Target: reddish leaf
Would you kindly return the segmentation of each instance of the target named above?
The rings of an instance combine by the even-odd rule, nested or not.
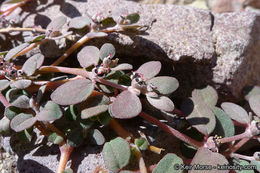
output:
[[[97,47],[93,46],[87,46],[82,49],[81,50],[78,54],[77,57],[80,64],[83,68],[86,68],[92,65],[97,65],[99,60],[99,49]]]
[[[37,54],[33,56],[28,59],[24,64],[22,68],[23,72],[24,71],[27,76],[30,76],[34,74],[36,69],[40,68],[44,61],[44,56],[41,54]]]
[[[132,70],[133,66],[131,64],[123,63],[124,64],[120,64],[110,70],[116,71],[125,70]]]
[[[19,132],[31,127],[32,126],[33,126],[36,121],[36,118],[34,117],[30,114],[21,113],[19,114],[12,119],[10,125],[13,130],[17,132]]]
[[[110,43],[107,43],[103,44],[100,50],[100,59],[102,60],[107,57],[110,56],[110,58],[113,58],[115,54],[115,47]]]
[[[161,68],[161,63],[158,61],[152,61],[148,62],[140,66],[136,72],[142,74],[143,74],[143,78],[146,80],[150,79],[157,75],[160,72]]]
[[[191,168],[193,169],[188,172],[192,173],[195,172],[212,173],[228,173],[229,171],[230,170],[225,170],[213,169],[213,167],[214,165],[217,169],[217,165],[222,165],[227,164],[225,165],[229,164],[229,163],[226,158],[222,155],[218,153],[213,152],[206,148],[199,148],[190,165],[194,165],[192,166],[199,165],[205,165],[212,166],[212,169],[206,170],[207,169],[201,170],[196,170],[195,167]]]
[[[48,101],[44,107],[44,108],[41,109],[40,114],[39,112],[36,116],[37,120],[42,121],[53,121],[58,119],[62,117],[62,112],[59,106],[55,103],[51,101]]]
[[[13,58],[14,57],[21,51],[28,46],[29,46],[29,43],[24,43],[20,45],[10,50],[9,50],[4,59],[6,61],[7,61]]]
[[[31,80],[21,79],[23,80],[18,80],[13,82],[13,84],[12,82],[10,86],[13,88],[22,89],[28,88],[30,86],[32,82]]]
[[[3,79],[1,80],[0,81],[0,91],[2,91],[9,87],[10,82],[7,80]]]
[[[109,110],[111,114],[111,116],[116,117],[114,118],[127,119],[132,118],[136,116],[141,112],[142,108],[141,102],[137,96],[129,91],[123,91],[123,92],[119,94],[114,102],[109,106]]]
[[[86,79],[80,79],[76,80],[70,81],[62,85],[55,90],[51,95],[51,99],[56,103],[62,105],[73,105],[81,102],[87,99],[88,97],[92,92],[94,88],[94,85],[90,80]]]

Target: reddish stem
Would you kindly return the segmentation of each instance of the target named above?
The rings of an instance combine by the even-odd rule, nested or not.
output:
[[[251,137],[251,135],[250,131],[246,130],[244,133],[237,135],[229,137],[227,137],[220,139],[219,140],[220,143],[226,143],[238,140],[245,138],[247,138]]]
[[[57,172],[57,173],[61,173],[65,170],[67,162],[68,162],[71,152],[73,151],[73,147],[69,146],[71,145],[65,144],[61,146],[60,145],[60,150],[61,154],[60,158],[59,165]]]
[[[185,117],[185,114],[180,110],[176,108],[173,108],[175,109],[171,112],[174,114],[176,114],[182,117]]]
[[[10,106],[11,105],[6,99],[0,91],[0,100],[2,104],[6,107]]]
[[[185,135],[169,126],[161,122],[155,118],[143,112],[142,111],[139,115],[143,118],[152,123],[156,125],[165,131],[173,135],[179,139],[197,148],[199,148],[203,146],[203,143],[197,141]]]

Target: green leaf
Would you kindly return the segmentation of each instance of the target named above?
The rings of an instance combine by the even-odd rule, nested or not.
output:
[[[232,162],[233,160],[233,165],[239,165],[243,167],[245,166],[249,166],[251,164],[249,162],[244,160],[238,159],[233,159]],[[254,170],[247,170],[241,169],[243,170],[235,170],[236,173],[254,173]]]
[[[39,35],[34,37],[28,42],[31,43],[35,43],[40,41],[44,39],[45,39],[46,35]]]
[[[83,48],[82,48],[80,52],[78,53],[77,58],[81,66],[81,67],[86,68],[92,65],[97,65],[99,61],[99,55],[100,53],[98,48],[94,46],[87,46]]]
[[[91,22],[91,19],[89,17],[85,16],[78,16],[80,17],[76,17],[70,20],[69,24],[69,28],[80,29],[81,29],[87,26],[90,26]]]
[[[51,133],[48,137],[48,141],[54,143],[55,144],[59,144],[64,141],[63,137],[60,136],[56,133],[55,132]]]
[[[23,2],[25,0],[11,0],[6,2],[7,4],[16,3]]]
[[[44,56],[42,54],[38,53],[39,54],[36,54],[28,59],[27,59],[22,68],[22,69],[28,77],[29,76],[30,76],[34,74],[36,70],[37,69],[41,67],[44,61]]]
[[[107,110],[106,112],[102,113],[99,115],[98,116],[98,120],[100,124],[104,125],[108,125],[110,122],[110,121],[112,118]]]
[[[108,17],[106,18],[101,21],[102,25],[102,27],[106,27],[104,28],[115,26],[116,24],[116,23],[112,17]]]
[[[10,120],[6,117],[4,116],[0,121],[0,134],[7,134],[9,132],[10,126]]]
[[[4,115],[10,120],[11,120],[17,115],[21,113],[21,110],[18,108],[13,106],[9,106],[5,108],[5,112]]]
[[[214,114],[209,106],[204,102],[202,100],[200,101],[196,100],[195,102],[194,98],[189,98],[191,99],[187,99],[182,106],[182,109],[185,115],[187,115],[187,117],[186,118],[189,123],[200,132],[205,135],[208,135],[213,132],[214,128],[215,130],[216,120]]]
[[[249,104],[251,108],[258,117],[260,117],[260,94],[252,96],[249,98]]]
[[[183,164],[183,163],[182,159],[175,154],[171,153],[169,153],[163,157],[164,158],[160,160],[156,167],[153,171],[152,173],[180,173],[183,171],[179,169],[177,169],[174,167],[177,165],[179,165],[181,168],[181,164]]]
[[[69,133],[68,138],[68,144],[73,147],[76,147],[80,145],[83,141],[84,140],[82,131],[79,129],[75,129]]]
[[[6,61],[8,61],[14,57],[25,48],[30,45],[28,44],[30,43],[24,43],[20,45],[10,50],[9,50],[4,59]]]
[[[33,126],[36,121],[37,121],[35,117],[31,116],[33,115],[31,114],[20,113],[11,120],[10,126],[14,131],[19,132],[31,127],[32,126]]]
[[[1,53],[0,51],[0,56],[5,55],[9,52],[7,51],[2,51]]]
[[[22,95],[20,96],[15,100],[12,102],[11,101],[11,105],[16,107],[21,108],[27,109],[31,107],[30,106],[29,101],[30,101],[29,97],[26,96],[26,95]]]
[[[160,71],[161,69],[161,65],[160,61],[150,61],[146,63],[145,63],[139,67],[137,71],[135,72],[142,74],[144,79],[147,80],[151,79],[152,78],[157,75]]]
[[[105,142],[105,138],[101,132],[97,129],[93,129],[95,130],[91,130],[90,134],[93,139],[97,145],[103,145]]]
[[[260,161],[252,160],[250,164],[251,165],[253,165],[257,167],[256,169],[259,173],[260,171]]]
[[[229,116],[221,109],[217,107],[215,107],[212,109],[216,117],[216,126],[214,132],[214,134],[218,134],[216,135],[224,137],[229,137],[234,136],[235,132],[235,128],[233,123]]]
[[[249,99],[251,96],[258,95],[260,94],[260,86],[247,86],[245,87],[244,87],[242,91],[243,95],[245,95],[245,98],[248,102],[249,100]]]
[[[218,99],[218,95],[215,89],[209,85],[204,88],[198,89],[193,90],[192,94],[192,98],[197,99],[198,97],[203,98],[201,99],[211,107],[214,107],[217,103]]]
[[[66,169],[61,173],[74,173],[72,169],[70,168],[68,168]]]
[[[191,163],[191,165],[198,165],[196,164],[203,165],[208,165],[213,167],[214,166],[220,165],[229,164],[229,163],[226,158],[222,155],[218,153],[213,152],[206,148],[202,147],[203,148],[199,148]],[[203,170],[195,170],[195,168],[194,168],[188,172],[192,173],[195,172],[196,172],[211,173],[227,173],[230,171],[228,170],[220,170],[216,169],[208,170],[201,171]]]
[[[137,147],[141,150],[147,150],[149,145],[148,141],[144,138],[138,138],[137,140],[136,138],[134,142]]]
[[[36,116],[37,120],[40,121],[53,121],[58,119],[62,117],[62,112],[59,106],[55,103],[51,101],[48,101],[46,104]]]
[[[59,16],[61,17],[58,17],[52,20],[47,27],[47,30],[56,31],[58,31],[62,29],[63,25],[67,22],[67,18],[63,16]]]
[[[123,138],[119,137],[118,137],[108,142],[106,142],[102,151],[105,164],[108,168],[110,171],[115,172],[124,167],[129,163],[130,157],[131,156],[130,147],[128,143]]]
[[[136,116],[141,112],[142,108],[141,102],[137,96],[129,91],[124,91],[118,95],[116,99],[113,103],[109,105],[109,111],[112,117],[118,118],[121,119],[127,119],[132,118]]]
[[[9,87],[10,83],[8,80],[3,79],[1,80],[0,81],[0,92],[4,90]]]
[[[120,64],[113,68],[110,69],[114,71],[127,70],[132,70],[133,66],[131,64],[123,63],[124,64]]]
[[[134,13],[129,15],[125,18],[131,22],[128,24],[133,24],[138,22],[140,18],[139,14],[138,13]]]
[[[27,88],[31,85],[32,81],[30,80],[24,79],[20,79],[22,80],[13,81],[15,82],[11,83],[10,87],[12,88],[23,89]]]
[[[72,105],[80,103],[88,98],[92,92],[94,88],[94,85],[90,80],[86,79],[80,79],[76,80],[70,81],[58,87],[51,95],[51,99],[56,103],[60,105]]]
[[[85,105],[81,112],[81,117],[82,119],[86,119],[100,114],[107,111],[108,109],[109,98],[107,96],[103,95],[93,95],[88,98],[84,104]]]
[[[232,119],[242,124],[248,124],[250,120],[247,112],[240,106],[230,102],[225,102],[221,104],[222,109],[223,109],[228,116]]]
[[[107,57],[110,56],[110,58],[113,58],[115,55],[115,48],[112,44],[108,43],[104,43],[106,44],[103,44],[100,50],[100,59],[102,60]]]
[[[19,140],[25,143],[28,143],[32,141],[33,137],[33,128],[29,128],[27,129],[26,129],[17,133]]]
[[[77,112],[78,114],[76,107],[74,105],[70,105],[65,111],[65,117],[67,121],[76,121],[77,119]]]
[[[155,77],[147,81],[148,84],[151,84],[156,87],[156,92],[157,90],[160,94],[164,95],[168,95],[172,93],[179,87],[179,83],[178,80],[173,77],[165,76],[158,76],[160,77]]]
[[[146,96],[147,99],[150,104],[156,108],[160,110],[168,112],[172,112],[174,109],[174,105],[172,101],[167,97],[166,96],[152,97]]]

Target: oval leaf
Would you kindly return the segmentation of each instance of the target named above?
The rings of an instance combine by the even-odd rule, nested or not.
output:
[[[130,157],[131,156],[130,147],[128,143],[123,138],[119,137],[117,137],[109,142],[105,143],[102,153],[103,153],[103,156],[105,164],[108,168],[110,171],[115,172],[124,167],[129,163]]]
[[[67,20],[67,18],[63,16],[59,16],[61,17],[58,17],[52,20],[51,23],[49,23],[48,27],[47,25],[47,30],[55,31],[59,31],[66,22]]]
[[[156,108],[163,111],[170,112],[174,110],[174,105],[172,101],[167,97],[166,96],[152,97],[146,96],[148,97],[146,97],[149,103]]]
[[[29,114],[21,113],[19,114],[12,119],[10,125],[13,130],[17,132],[19,132],[31,127],[32,126],[33,126],[36,121],[37,121],[35,117],[32,116],[32,114]]]
[[[4,59],[6,61],[8,61],[14,57],[21,51],[28,46],[29,46],[29,43],[24,43],[20,45],[10,50],[9,50]]]
[[[260,86],[247,86],[243,88],[242,92],[245,96],[245,98],[248,102],[249,100],[249,99],[251,96],[258,95],[260,94]]]
[[[15,100],[11,103],[11,105],[19,108],[24,108],[25,109],[30,108],[30,106],[29,101],[30,101],[29,97],[25,96],[26,95],[22,95],[20,96]]]
[[[133,66],[131,64],[123,63],[124,64],[120,64],[113,68],[110,69],[114,71],[127,70],[132,70]]]
[[[14,81],[13,84],[12,82],[10,86],[13,88],[22,89],[28,88],[31,84],[33,82],[31,80],[23,79],[21,80]]]
[[[118,95],[115,101],[111,104],[110,103],[109,110],[110,112],[112,117],[123,119],[127,119],[132,118],[136,116],[141,112],[142,108],[141,102],[137,96],[129,91],[124,91]]]
[[[209,165],[213,167],[214,166],[217,168],[217,165],[222,165],[227,164],[225,165],[229,164],[229,163],[226,158],[222,155],[218,153],[213,152],[206,148],[199,148],[191,163],[191,165]],[[193,173],[193,172],[214,173],[227,173],[230,171],[228,170],[222,170],[216,169],[206,170],[195,170],[194,168],[188,172]]]
[[[218,95],[215,89],[209,85],[204,88],[200,89],[196,89],[192,91],[192,98],[196,99],[197,98],[199,97],[203,99],[202,100],[210,106],[213,107],[217,104],[218,99]]]
[[[86,119],[100,114],[101,113],[102,113],[108,110],[108,105],[101,105],[93,107],[92,107],[85,109],[81,112],[81,117],[82,119]]]
[[[91,136],[97,145],[103,145],[105,142],[105,138],[101,132],[97,129],[95,129],[91,131]]]
[[[144,138],[138,138],[137,140],[136,138],[134,142],[137,147],[141,150],[147,150],[149,145],[148,141]]]
[[[44,61],[44,57],[43,55],[39,53],[40,54],[37,54],[29,58],[24,64],[22,68],[22,69],[27,76],[30,76],[34,74],[36,70],[37,69],[41,67]]]
[[[214,114],[211,109],[206,103],[201,100],[199,103],[198,101],[196,102],[192,97],[191,99],[187,99],[182,106],[182,109],[185,114],[186,116],[187,114],[187,118],[186,118],[189,123],[200,132],[205,135],[208,135],[213,132],[214,128],[215,130],[216,120]]]
[[[10,126],[10,120],[6,117],[4,116],[0,121],[0,134],[5,134],[9,132]]]
[[[45,108],[41,109],[40,113],[37,114],[36,117],[38,121],[53,121],[58,119],[62,117],[62,112],[59,106],[55,103],[51,101],[48,101],[44,107]]]
[[[223,109],[230,118],[240,123],[244,124],[248,124],[250,120],[247,112],[240,106],[230,102],[225,102],[221,104],[222,109]]]
[[[176,165],[177,165],[181,166],[183,163],[182,159],[175,154],[171,153],[170,153],[166,155],[165,155],[159,162],[156,167],[153,171],[152,173],[180,173],[184,171],[180,169],[176,169],[175,166]]]
[[[142,74],[144,79],[147,80],[152,78],[158,74],[160,72],[161,68],[161,63],[158,61],[152,61],[145,63],[139,67],[137,71],[135,72]]]
[[[0,81],[0,92],[4,90],[9,87],[10,83],[8,80],[3,79],[1,80]]]
[[[63,140],[63,137],[59,136],[58,134],[54,132],[55,133],[51,133],[48,137],[48,141],[49,141],[55,144],[61,144],[59,143],[63,142],[64,138]]]
[[[134,13],[129,15],[125,18],[131,22],[128,24],[133,24],[138,22],[140,18],[139,14],[138,13]]]
[[[160,94],[165,95],[171,94],[173,92],[179,87],[179,83],[178,80],[173,77],[165,76],[160,76],[158,77],[153,78],[149,80],[148,79],[148,84],[151,84],[156,87],[156,89]]]
[[[251,108],[258,117],[260,117],[260,93],[259,95],[255,95],[250,97],[249,99],[249,103]]]
[[[110,58],[113,58],[115,55],[115,47],[110,43],[107,43],[103,44],[100,50],[100,59],[102,60],[107,57],[110,56]]]
[[[21,110],[18,108],[14,106],[8,106],[5,110],[4,116],[5,115],[9,120],[11,120],[17,115],[21,113]]]
[[[51,99],[56,103],[62,105],[71,105],[79,103],[87,99],[88,97],[92,92],[94,88],[94,84],[89,80],[85,79],[80,79],[76,80],[70,81],[62,85],[55,90],[51,95]]]
[[[80,29],[84,28],[85,27],[90,25],[91,23],[91,19],[89,17],[85,16],[78,16],[80,17],[76,17],[70,20],[69,24],[69,28]]]
[[[97,65],[99,60],[99,49],[97,47],[93,46],[87,46],[85,47],[78,53],[77,58],[80,64],[83,68],[86,68],[92,65]]]
[[[216,117],[216,126],[214,132],[216,134],[219,136],[225,137],[229,137],[234,136],[235,132],[234,124],[233,123],[229,116],[221,109],[217,107],[215,107],[212,109]]]

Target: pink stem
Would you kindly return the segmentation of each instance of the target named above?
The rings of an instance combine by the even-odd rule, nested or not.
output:
[[[0,91],[0,100],[2,104],[6,107],[10,106],[10,104],[6,99]]]

